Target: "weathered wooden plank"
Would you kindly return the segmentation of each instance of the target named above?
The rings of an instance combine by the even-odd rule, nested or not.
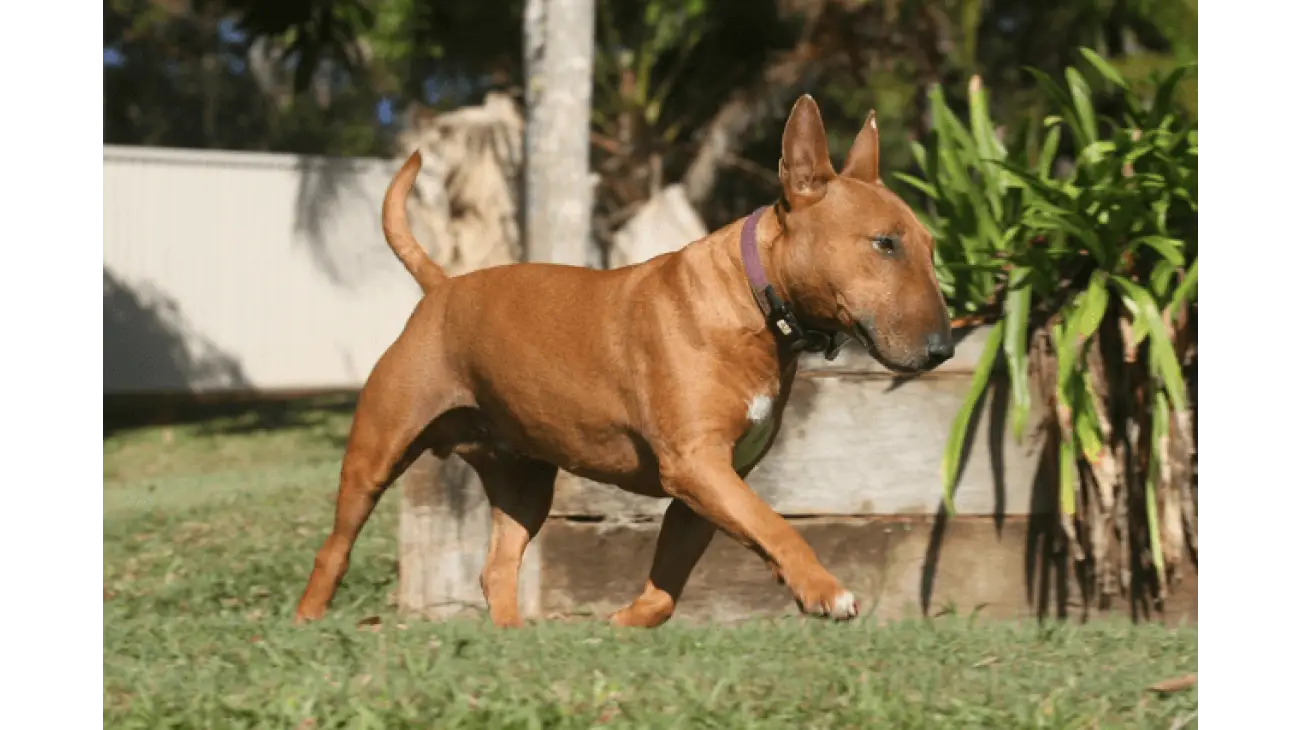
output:
[[[459,459],[443,461],[425,453],[411,466],[399,481],[402,503],[399,519],[399,577],[398,600],[400,610],[420,613],[433,617],[446,617],[467,609],[486,608],[477,580],[486,555],[491,524],[490,509],[480,481],[471,468]],[[532,595],[536,595],[536,558],[535,554],[525,572]],[[527,607],[538,610],[535,600]]]
[[[841,376],[797,379],[784,418],[784,425],[771,452],[749,476],[747,483],[780,513],[799,515],[892,514],[932,514],[941,496],[940,467],[951,423],[964,399],[970,382],[963,378],[920,378],[897,383],[888,379]],[[1023,443],[1017,443],[1005,418],[991,423],[990,412],[1001,412],[1005,383],[995,377],[990,395],[984,399],[954,501],[961,514],[1029,514],[1031,489],[1041,450],[1042,437],[1027,430]],[[558,485],[552,515],[659,516],[666,507],[665,501],[650,499],[563,474]]]
[[[864,612],[876,619],[895,619],[950,611],[999,618],[1082,614],[1082,600],[1072,573],[1059,558],[1065,553],[1045,544],[1053,524],[1052,518],[1008,518],[999,529],[994,518],[952,518],[937,535],[934,520],[909,518],[871,518],[791,520],[823,562],[858,597]],[[586,523],[552,519],[541,532],[542,615],[592,613],[603,617],[638,595],[650,567],[658,527],[656,523]],[[717,536],[693,573],[678,612],[679,619],[720,621],[798,613],[791,599],[760,559],[724,535]],[[1161,619],[1197,621],[1197,580],[1194,570],[1173,591]],[[1127,615],[1132,606],[1123,601],[1111,608]]]

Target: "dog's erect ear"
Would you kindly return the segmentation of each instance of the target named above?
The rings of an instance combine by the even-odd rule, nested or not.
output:
[[[866,120],[849,151],[840,174],[869,183],[879,183],[879,139],[875,114],[873,109],[868,115]]]
[[[779,172],[785,196],[794,211],[817,202],[824,196],[828,182],[836,175],[830,159],[826,135],[819,109],[811,96],[805,94],[796,101],[784,129],[782,144],[782,155]]]

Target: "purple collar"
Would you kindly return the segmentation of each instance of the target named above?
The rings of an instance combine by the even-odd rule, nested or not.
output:
[[[779,344],[795,352],[803,351],[822,352],[828,361],[833,359],[847,339],[845,335],[804,328],[799,323],[789,305],[778,296],[766,276],[760,260],[757,239],[757,224],[766,206],[757,209],[746,218],[742,226],[740,243],[742,263],[750,288],[769,328],[773,331]]]

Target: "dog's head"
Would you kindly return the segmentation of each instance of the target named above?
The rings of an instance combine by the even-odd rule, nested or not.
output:
[[[806,94],[795,103],[784,130],[780,173],[784,193],[778,211],[783,231],[773,244],[774,273],[800,316],[809,324],[850,334],[891,370],[910,372],[932,369],[954,353],[950,322],[933,267],[933,239],[908,206],[880,181],[878,166],[878,133],[873,111],[867,118],[838,174],[831,163],[824,126],[816,103]]]

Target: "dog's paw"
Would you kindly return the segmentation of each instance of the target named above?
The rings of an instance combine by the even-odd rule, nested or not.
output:
[[[800,602],[800,607],[803,613],[814,616],[827,617],[836,620],[849,620],[857,617],[859,613],[859,605],[855,596],[847,590],[840,589],[830,600],[816,601],[808,603]]]
[[[859,605],[857,599],[851,592],[845,590],[837,594],[833,602],[830,613],[830,617],[837,620],[847,620],[857,617],[859,613]]]

